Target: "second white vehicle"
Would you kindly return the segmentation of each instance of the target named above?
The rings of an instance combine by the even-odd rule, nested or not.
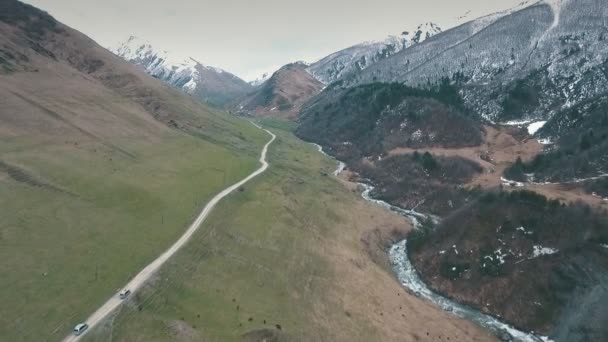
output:
[[[119,293],[119,297],[120,299],[124,299],[128,297],[130,295],[131,291],[129,289],[125,289],[123,290]]]

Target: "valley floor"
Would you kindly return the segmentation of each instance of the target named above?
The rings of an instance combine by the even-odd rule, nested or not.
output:
[[[391,270],[386,253],[388,246],[402,237],[411,229],[408,220],[365,202],[355,185],[337,180],[330,176],[336,164],[317,152],[315,148],[297,139],[290,133],[274,128],[278,138],[269,151],[270,167],[266,173],[226,198],[215,210],[187,246],[165,265],[158,274],[102,325],[86,336],[86,340],[99,341],[193,341],[200,340],[223,341],[239,340],[358,341],[413,341],[417,340],[490,341],[495,339],[472,323],[459,319],[410,294],[400,286]]]

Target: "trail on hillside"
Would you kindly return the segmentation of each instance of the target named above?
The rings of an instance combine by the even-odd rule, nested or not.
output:
[[[248,176],[242,180],[225,189],[211,199],[203,209],[195,220],[178,240],[168,249],[143,269],[131,280],[123,287],[134,293],[159,270],[162,265],[187,243],[194,233],[198,230],[215,206],[225,197],[249,181],[267,170],[269,165],[266,159],[268,148],[276,138],[276,135],[269,131],[252,122],[253,125],[269,134],[271,138],[262,149],[259,161],[263,165]],[[69,335],[62,341],[66,342],[77,341],[89,331],[104,320],[110,314],[124,302],[116,294],[109,299],[83,323],[89,324],[89,328],[80,336]]]

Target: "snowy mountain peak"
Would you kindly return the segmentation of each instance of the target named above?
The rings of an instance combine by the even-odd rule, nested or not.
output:
[[[118,44],[116,48],[109,49],[120,57],[132,63],[143,67],[147,73],[189,94],[200,96],[205,101],[215,105],[221,105],[235,97],[239,96],[248,90],[249,85],[236,76],[220,68],[205,65],[191,57],[183,57],[165,50],[157,49],[148,41],[132,35],[122,43]]]
[[[362,43],[339,51],[330,55],[311,65],[308,70],[317,79],[326,84],[334,82],[349,74],[363,70],[380,60],[387,58],[401,51],[406,48],[419,43],[443,31],[436,23],[428,22],[423,24],[418,25],[415,29],[403,31],[401,34],[389,36],[381,41],[371,41]]]
[[[427,22],[418,26],[415,30],[402,32],[401,37],[407,41],[413,43],[420,43],[425,40],[437,34],[442,32],[442,29],[436,24],[431,22]]]
[[[126,60],[138,64],[145,64],[154,70],[145,69],[148,71],[161,71],[157,68],[178,69],[191,69],[193,73],[197,66],[208,68],[213,67],[206,67],[196,60],[190,57],[181,57],[167,51],[154,48],[152,44],[148,41],[135,36],[131,36],[123,43],[119,44],[117,48],[110,48],[114,53]],[[223,70],[217,68],[213,68],[214,70],[223,72]]]
[[[272,72],[264,72],[261,76],[250,82],[248,83],[251,84],[253,86],[258,86],[262,84],[268,80],[272,75]]]

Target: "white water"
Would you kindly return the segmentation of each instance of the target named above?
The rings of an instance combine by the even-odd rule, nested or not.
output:
[[[338,165],[336,169],[333,173],[334,176],[338,176],[346,167],[346,165],[344,162],[340,161],[324,152],[322,146],[315,143],[310,143],[313,145],[317,148],[319,152],[328,157],[337,161]]]
[[[375,199],[370,196],[371,191],[373,191],[374,187],[368,184],[364,183],[357,183],[365,189],[362,193],[362,197],[366,200],[371,202],[386,209],[397,213],[411,220],[415,229],[419,228],[420,224],[420,220],[424,220],[430,218],[434,224],[439,224],[439,218],[435,216],[423,214],[415,211],[401,208],[390,204],[384,201]]]
[[[390,261],[400,283],[415,294],[433,303],[443,309],[454,314],[459,317],[470,320],[487,329],[497,336],[502,337],[508,334],[512,341],[525,342],[550,342],[551,340],[547,337],[521,331],[489,315],[484,314],[477,310],[457,303],[434,292],[420,279],[415,269],[409,259],[407,251],[407,240],[402,240],[391,247],[388,252]],[[359,183],[364,189],[361,195],[366,200],[386,209],[397,213],[411,220],[416,230],[420,225],[419,220],[430,218],[435,224],[439,222],[439,218],[435,216],[423,214],[413,210],[409,210],[394,206],[384,201],[372,198],[370,194],[374,187],[368,184],[363,183]],[[338,161],[338,166],[333,175],[337,175],[343,170],[345,166],[343,162]],[[327,155],[320,145],[314,144],[322,154]]]
[[[340,161],[339,160],[337,169],[334,171],[333,175],[336,176],[337,176],[345,169],[346,165],[344,162]]]
[[[454,302],[430,290],[426,285],[419,277],[408,257],[407,250],[407,241],[404,240],[390,247],[389,254],[389,258],[399,281],[403,286],[411,290],[418,296],[430,301],[444,310],[448,311],[458,316],[472,321],[489,330],[498,336],[509,334],[514,341],[529,342],[550,341],[546,337],[538,336],[520,331],[505,323],[504,323],[493,317],[482,313],[475,309]]]

